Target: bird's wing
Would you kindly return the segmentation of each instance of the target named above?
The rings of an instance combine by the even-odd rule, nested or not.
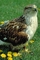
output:
[[[2,41],[12,43],[14,46],[19,44],[24,43],[28,40],[27,33],[26,35],[25,31],[27,27],[27,25],[23,23],[19,22],[11,21],[5,25],[4,23],[0,29],[0,38]]]

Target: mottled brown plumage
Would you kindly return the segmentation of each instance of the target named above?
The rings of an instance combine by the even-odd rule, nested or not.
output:
[[[10,49],[21,49],[21,47],[24,47],[25,43],[33,37],[37,28],[38,24],[37,19],[37,14],[38,10],[37,12],[37,6],[35,5],[28,5],[28,6],[24,8],[24,10],[23,15],[18,18],[14,19],[15,20],[8,21],[2,25],[0,25],[0,40],[4,41],[5,42],[11,43],[11,47],[13,47]]]
[[[18,45],[23,44],[28,40],[27,34],[25,32],[26,27],[27,29],[27,25],[23,23],[14,21],[13,20],[11,21],[6,25],[2,28],[0,30],[0,39],[5,42],[9,42],[10,43],[14,46]],[[6,40],[4,39],[6,36],[7,39]]]

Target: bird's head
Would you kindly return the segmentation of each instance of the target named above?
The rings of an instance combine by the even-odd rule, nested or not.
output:
[[[31,15],[32,16],[36,14],[37,16],[38,9],[37,11],[37,6],[35,5],[29,5],[25,7],[24,10],[24,15]]]

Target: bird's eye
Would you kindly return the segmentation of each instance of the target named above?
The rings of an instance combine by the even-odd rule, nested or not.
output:
[[[25,7],[25,9],[28,9],[28,7]]]
[[[34,9],[34,11],[37,11],[37,9]]]
[[[32,9],[32,7],[25,7],[25,11],[27,9]]]

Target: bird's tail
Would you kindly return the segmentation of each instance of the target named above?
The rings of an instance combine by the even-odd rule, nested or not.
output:
[[[4,29],[9,22],[9,20],[6,21],[2,22],[4,21],[0,22],[0,39],[1,41],[4,35],[4,31],[5,33]]]
[[[0,25],[0,41],[2,38],[2,30]]]

